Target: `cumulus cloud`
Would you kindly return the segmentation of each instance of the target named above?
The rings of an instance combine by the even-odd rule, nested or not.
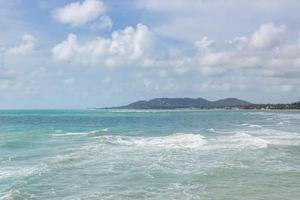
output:
[[[290,43],[287,41],[288,31],[286,27],[282,25],[281,26],[277,26],[271,23],[267,23],[260,26],[252,35],[235,38],[227,43],[227,45],[216,45],[212,46],[207,44],[216,44],[212,41],[208,42],[209,41],[206,37],[200,41],[195,43],[198,48],[197,58],[198,66],[201,72],[208,75],[212,75],[223,74],[227,72],[239,71],[240,72],[247,73],[247,76],[263,76],[292,78],[299,75],[300,71],[299,55],[300,51],[299,41]],[[209,51],[205,49],[209,47]]]
[[[78,50],[77,41],[77,37],[76,35],[71,33],[72,34],[69,34],[66,40],[56,45],[52,50],[54,57],[59,60],[67,60],[71,59]]]
[[[10,95],[21,96],[25,96],[29,95],[33,92],[38,80],[41,80],[47,71],[44,65],[45,57],[39,53],[36,49],[37,39],[33,36],[29,34],[24,34],[22,37],[22,41],[18,44],[8,46],[4,46],[0,52],[0,84],[1,98],[4,98]]]
[[[200,40],[195,42],[196,53],[188,55],[179,50],[159,49],[157,45],[159,39],[156,36],[146,25],[139,24],[135,27],[129,27],[112,33],[111,37],[99,37],[93,40],[82,42],[78,41],[77,36],[73,34],[69,34],[67,39],[53,47],[52,52],[55,59],[59,61],[64,61],[74,63],[81,65],[93,65],[113,67],[131,65],[129,66],[151,67],[157,69],[158,76],[164,77],[168,74],[184,75],[192,72],[196,72],[208,76],[223,75],[227,73],[236,71],[247,74],[247,76],[264,76],[275,77],[279,76],[286,77],[293,77],[300,72],[300,60],[299,56],[300,48],[300,42],[289,43],[287,40],[288,29],[283,25],[277,26],[273,23],[261,24],[259,28],[248,36],[237,37],[225,43],[220,43],[204,37]]]
[[[196,43],[195,43],[198,48],[202,50],[206,50],[213,46],[215,42],[213,40],[209,40],[205,35],[200,41],[196,41]]]
[[[52,50],[53,55],[55,59],[64,61],[77,62],[81,64],[96,65],[102,64],[108,66],[125,65],[141,59],[145,59],[151,52],[154,41],[153,36],[151,32],[148,27],[142,24],[138,24],[135,28],[130,26],[122,30],[113,32],[110,38],[99,37],[94,40],[89,41],[82,43],[78,43],[77,36],[73,34],[69,34],[66,40],[56,45]]]
[[[100,17],[99,20],[98,20],[92,24],[91,24],[90,28],[92,29],[90,30],[97,30],[95,31],[99,30],[110,29],[113,27],[113,22],[111,18],[106,15],[104,15]]]
[[[86,0],[82,2],[82,3],[78,1],[79,2],[74,2],[66,5],[62,7],[58,8],[53,11],[53,15],[54,19],[61,23],[70,25],[73,27],[77,27],[85,25],[98,20],[97,25],[99,27],[102,29],[107,28],[111,28],[112,24],[112,20],[106,15],[106,9],[103,2],[100,0]]]
[[[137,8],[142,9],[148,16],[157,15],[158,20],[152,28],[154,32],[163,36],[173,38],[182,41],[192,43],[196,40],[200,40],[205,35],[220,41],[230,38],[235,37],[237,33],[250,33],[254,28],[271,20],[275,23],[281,23],[285,21],[293,24],[291,28],[297,27],[296,21],[300,21],[300,16],[292,14],[298,12],[299,2],[294,0],[276,0],[278,1],[266,0],[238,1],[239,0],[209,0],[205,1],[201,0],[197,1],[193,0],[134,0]]]
[[[31,53],[32,52],[37,41],[37,39],[33,36],[29,34],[26,34],[22,36],[22,40],[21,44],[17,45],[18,46],[11,47],[6,50],[6,54],[9,55],[15,55],[13,56],[22,55],[27,55]]]
[[[255,48],[271,48],[275,46],[281,45],[283,43],[287,40],[287,28],[283,25],[278,27],[276,26],[272,23],[267,23],[269,24],[264,24],[260,26],[260,27],[252,36],[250,40],[250,44]]]

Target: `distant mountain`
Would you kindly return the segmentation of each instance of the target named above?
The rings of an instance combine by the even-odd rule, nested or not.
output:
[[[246,101],[235,98],[225,98],[227,99],[223,99],[212,102],[212,105],[217,106],[238,106],[236,105],[241,106],[249,105],[252,104]]]
[[[203,98],[157,98],[147,101],[138,101],[125,106],[117,107],[115,108],[132,109],[165,109],[186,108],[220,108],[227,107],[242,106],[251,105],[251,103],[246,101],[235,98],[230,98],[222,99],[215,101],[210,101]]]

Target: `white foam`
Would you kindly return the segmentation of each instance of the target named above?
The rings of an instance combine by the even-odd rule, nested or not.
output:
[[[249,126],[249,124],[248,123],[245,123],[241,124],[241,126]]]
[[[247,131],[247,133],[257,136],[267,141],[268,141],[269,144],[276,145],[300,145],[300,134],[295,132],[291,132],[279,130],[269,129],[259,129],[261,130],[251,131]]]
[[[284,133],[276,133],[272,135],[271,135],[262,136],[263,139],[270,141],[268,142],[274,145],[281,145],[296,146],[300,145],[300,134],[296,133],[286,132]]]
[[[107,128],[102,128],[104,129],[90,131],[86,132],[68,132],[62,133],[64,132],[60,130],[58,131],[54,131],[57,132],[50,135],[56,137],[67,136],[84,136],[91,135],[101,132],[108,132],[109,129]]]
[[[276,113],[270,112],[250,112],[245,114],[254,115],[268,116],[272,116]]]
[[[230,139],[231,141],[236,143],[236,146],[241,147],[259,148],[266,148],[268,145],[268,141],[265,140],[261,138],[250,135],[246,133],[241,132],[239,133],[234,134],[236,135],[230,136]]]
[[[247,126],[251,128],[260,128],[263,126],[254,124],[242,123],[244,124],[239,124],[236,126]]]
[[[211,140],[211,144],[208,149],[215,149],[213,150],[224,149],[232,150],[237,149],[256,149],[267,148],[268,146],[268,141],[264,140],[264,139],[247,134],[242,132],[239,132],[233,135],[219,136]]]
[[[210,132],[216,133],[216,130],[214,128],[210,128],[206,130]]]
[[[104,128],[99,131],[106,132],[110,129],[108,128]]]
[[[2,194],[0,193],[2,196],[0,196],[0,200],[14,200],[13,194],[14,192],[10,190],[10,191],[7,192]]]
[[[145,137],[123,136],[102,136],[98,137],[101,144],[106,145],[115,145],[115,147],[126,146],[128,147],[160,149],[183,149],[185,148],[206,150],[231,149],[245,149],[243,148],[254,149],[267,148],[269,143],[268,141],[262,138],[258,137],[243,132],[239,132],[233,135],[217,136],[209,139],[199,134],[176,133],[168,136],[152,137]]]
[[[23,199],[28,199],[28,198],[32,199],[34,196],[33,194],[25,195],[29,197],[25,198],[23,194],[17,189],[11,189],[11,190],[4,192],[1,193],[0,191],[0,200],[8,200]]]
[[[290,113],[281,112],[269,111],[267,112],[250,112],[246,114],[251,115],[255,115],[266,116],[268,117],[267,120],[271,120],[275,118],[286,119],[290,119],[295,120],[300,119],[300,113],[296,111],[295,112],[293,111],[288,112]]]
[[[279,113],[279,115],[278,113],[279,117],[289,119],[300,119],[300,113]]]
[[[202,135],[198,134],[193,134],[178,133],[171,135],[167,136],[155,137],[134,137],[126,136],[128,137],[122,136],[101,136],[100,139],[103,142],[118,145],[122,145],[140,147],[148,147],[169,148],[197,148],[201,147],[207,143],[207,140]]]
[[[83,149],[79,148],[78,150],[71,153],[63,154],[58,155],[53,158],[52,163],[56,164],[58,163],[68,165],[68,164],[77,163],[78,165],[83,158],[87,158],[87,152],[83,151],[86,149]]]
[[[262,126],[261,125],[249,124],[249,127],[252,128],[261,128]]]
[[[40,173],[46,170],[46,166],[34,166],[32,167],[1,167],[0,170],[0,180],[12,177],[22,177]]]
[[[56,137],[63,136],[84,136],[90,134],[90,132],[65,132],[67,133],[52,134],[51,135]]]

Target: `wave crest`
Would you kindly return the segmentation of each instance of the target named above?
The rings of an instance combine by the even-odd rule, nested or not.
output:
[[[98,133],[104,132],[108,132],[109,130],[109,128],[101,128],[103,129],[89,131],[85,132],[86,131],[82,132],[64,132],[61,130],[56,130],[55,133],[53,133],[50,135],[56,137],[67,136],[87,136],[94,135]]]
[[[142,147],[148,147],[169,148],[197,148],[201,147],[207,143],[207,141],[204,136],[203,136],[199,134],[193,134],[178,133],[171,135],[167,136],[153,137],[142,137],[120,136],[101,136],[100,139],[103,143],[107,143],[115,145],[131,146]]]

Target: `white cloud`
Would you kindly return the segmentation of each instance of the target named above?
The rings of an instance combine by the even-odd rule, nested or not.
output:
[[[8,48],[6,51],[6,54],[9,55],[14,56],[23,55],[27,55],[31,53],[32,53],[34,47],[37,41],[37,39],[33,36],[29,34],[24,34],[22,38],[22,43],[16,46]]]
[[[209,45],[209,51],[207,49],[208,39],[206,38],[199,42],[196,42],[196,46],[198,47],[199,51],[197,55],[198,65],[201,72],[208,75],[212,75],[223,74],[227,72],[240,71],[238,72],[248,73],[247,75],[265,76],[274,77],[278,76],[288,78],[300,73],[299,57],[300,49],[300,42],[289,43],[287,40],[288,31],[285,26],[276,26],[271,23],[260,25],[260,28],[248,37],[245,36],[236,38],[228,42],[227,45],[215,45],[213,46]],[[213,43],[212,41],[208,43]]]
[[[91,24],[90,28],[93,30],[98,30],[111,29],[113,26],[113,22],[110,17],[109,17],[105,15],[102,16],[98,19],[100,20],[98,20],[92,24]]]
[[[287,39],[287,28],[284,26],[283,25],[278,27],[276,26],[272,23],[267,23],[269,24],[265,24],[261,25],[259,29],[254,33],[250,39],[250,44],[255,48],[271,48],[280,45],[286,41]]]
[[[20,43],[13,46],[4,46],[0,52],[0,84],[1,98],[5,98],[10,95],[21,97],[28,96],[34,92],[38,82],[43,78],[47,71],[45,67],[45,61],[46,57],[39,52],[35,47],[38,40],[33,36],[29,34],[22,35],[22,40]]]
[[[96,65],[100,64],[109,66],[124,65],[132,63],[138,60],[143,59],[149,55],[152,50],[152,46],[154,42],[153,36],[151,32],[148,27],[142,24],[138,24],[136,28],[132,27],[127,27],[123,30],[113,32],[110,38],[106,38],[100,37],[94,40],[85,42],[80,45],[75,34],[69,34],[66,40],[56,45],[52,50],[53,55],[56,59],[65,61],[76,62],[81,64]]]
[[[183,52],[163,49],[157,47],[158,40],[149,28],[143,24],[139,24],[135,27],[128,27],[122,30],[113,32],[110,38],[100,37],[90,41],[83,42],[79,42],[76,35],[70,33],[67,39],[56,45],[52,50],[53,56],[58,60],[65,61],[81,65],[92,65],[113,67],[122,66],[127,66],[150,67],[157,69],[158,76],[162,77],[161,70],[166,74],[187,75],[193,72],[201,73],[206,76],[222,75],[226,73],[235,71],[246,73],[250,76],[265,76],[274,77],[279,76],[290,77],[300,72],[300,60],[298,52],[300,52],[300,41],[290,45],[286,39],[287,35],[287,28],[284,26],[276,26],[271,23],[267,23],[260,26],[254,33],[247,36],[238,37],[226,43],[218,43],[205,37],[199,41],[195,42],[198,53],[187,55]]]
[[[138,8],[143,10],[146,16],[156,16],[158,19],[152,28],[155,33],[181,41],[192,43],[196,40],[200,40],[203,36],[209,36],[209,37],[220,41],[235,37],[237,33],[248,34],[256,27],[269,21],[273,21],[275,23],[289,22],[289,24],[293,24],[290,28],[294,29],[298,26],[296,22],[300,20],[300,16],[292,13],[298,13],[297,9],[299,6],[299,1],[293,0],[279,0],[275,1],[269,0],[254,0],[250,1],[226,0],[163,0],[135,0],[135,3]]]
[[[78,1],[79,2],[74,2],[66,5],[62,7],[58,8],[53,11],[53,17],[59,22],[64,24],[68,24],[74,27],[82,26],[92,22],[98,20],[98,27],[105,28],[111,28],[112,24],[112,20],[105,14],[106,10],[104,3],[100,0],[84,0],[82,3]]]
[[[61,43],[56,45],[52,50],[54,57],[59,60],[68,60],[72,58],[72,57],[76,52],[78,48],[77,43],[77,36],[74,34],[69,34],[66,40],[62,42]]]
[[[198,48],[202,50],[206,50],[213,46],[215,42],[212,40],[208,40],[208,39],[206,36],[204,37],[199,41],[196,41],[196,45]]]

